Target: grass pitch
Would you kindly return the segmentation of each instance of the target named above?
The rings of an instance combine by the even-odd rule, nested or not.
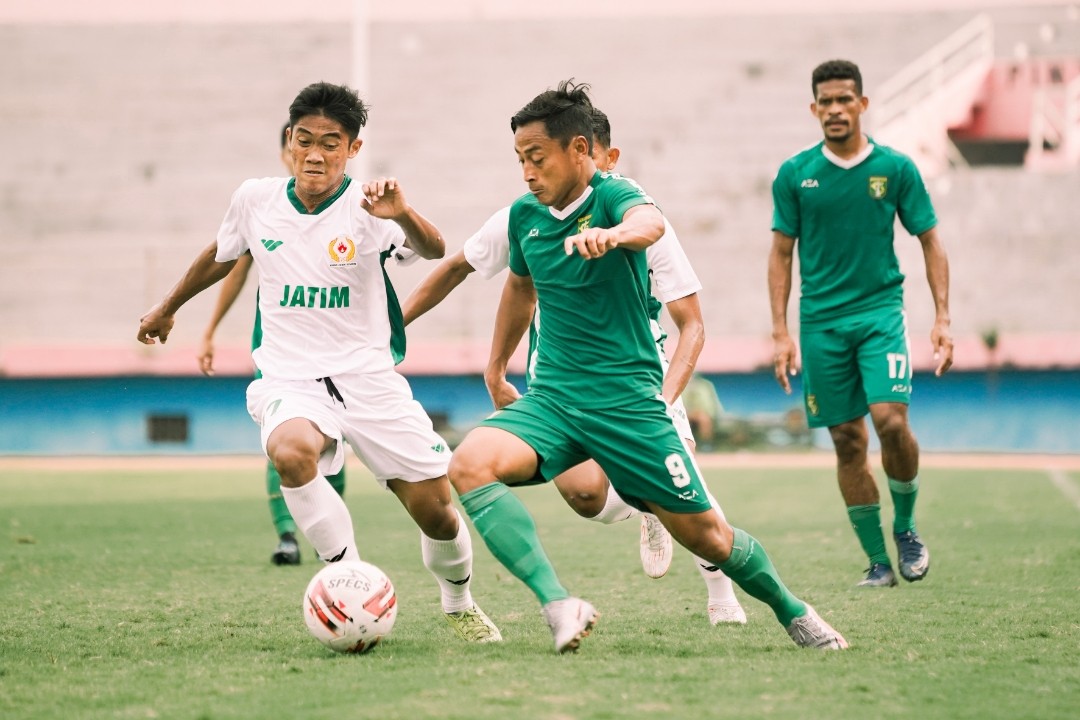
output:
[[[747,627],[711,627],[706,620],[704,586],[688,555],[679,549],[668,577],[646,579],[637,561],[637,522],[605,527],[576,518],[549,486],[517,491],[536,517],[548,552],[569,590],[594,602],[603,617],[577,655],[557,657],[533,596],[475,540],[474,596],[502,629],[505,643],[472,647],[455,638],[440,614],[437,588],[420,561],[418,532],[395,501],[358,468],[350,473],[347,494],[363,557],[385,569],[396,585],[401,610],[392,636],[367,656],[335,656],[308,635],[300,614],[301,593],[318,566],[306,544],[303,566],[278,568],[268,562],[275,540],[266,510],[258,460],[248,470],[0,470],[0,718],[32,718],[381,718],[557,719],[582,718],[1076,718],[1080,708],[1080,509],[1062,495],[1061,482],[1077,486],[1080,476],[1042,471],[925,469],[917,514],[933,556],[928,580],[885,590],[855,590],[864,561],[844,514],[831,468],[707,471],[708,481],[733,523],[748,530],[765,545],[788,585],[845,634],[853,649],[829,654],[796,648],[765,606],[741,594],[749,616]]]

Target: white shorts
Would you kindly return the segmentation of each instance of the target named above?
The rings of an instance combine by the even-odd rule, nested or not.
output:
[[[683,439],[696,444],[688,418],[683,401],[679,397],[673,404],[669,406],[669,415],[672,419],[673,423]]]
[[[247,389],[247,410],[261,428],[261,443],[265,454],[269,436],[278,426],[290,419],[303,418],[312,421],[323,434],[336,441],[319,459],[319,470],[324,476],[339,472],[344,463],[344,439],[384,488],[390,478],[414,482],[440,477],[446,474],[451,455],[448,445],[434,430],[431,421],[419,403],[414,400],[407,380],[393,369],[371,373],[354,373],[335,376],[331,380],[342,399],[332,397],[328,383],[316,380],[282,380],[263,378],[253,381]]]

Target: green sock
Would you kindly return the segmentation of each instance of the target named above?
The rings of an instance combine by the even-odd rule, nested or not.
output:
[[[569,593],[560,583],[541,545],[533,519],[519,499],[502,483],[491,483],[460,495],[460,500],[478,532],[495,558],[535,593],[542,605],[569,597]]]
[[[871,564],[882,564],[892,566],[886,551],[884,536],[882,532],[880,518],[880,505],[875,503],[870,505],[859,505],[847,507],[847,511],[854,530],[859,541]]]
[[[345,469],[344,465],[338,473],[325,477],[339,496],[343,497],[345,490]]]
[[[919,487],[919,480],[917,476],[909,482],[902,482],[889,478],[888,483],[890,492],[894,506],[894,513],[893,532],[898,534],[904,532],[915,531],[914,507]]]
[[[296,533],[297,527],[290,513],[282,495],[280,488],[281,479],[273,464],[268,462],[266,473],[266,486],[271,516],[276,531],[279,537],[286,533]]]
[[[783,583],[763,547],[751,536],[741,529],[735,528],[732,551],[728,560],[720,565],[720,569],[746,592],[753,597],[769,605],[782,625],[786,627],[796,618],[807,613],[806,605],[789,591]]]

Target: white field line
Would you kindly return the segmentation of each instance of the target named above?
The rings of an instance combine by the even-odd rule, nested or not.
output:
[[[1080,488],[1066,475],[1065,471],[1059,468],[1048,468],[1047,471],[1048,476],[1053,485],[1080,511]]]

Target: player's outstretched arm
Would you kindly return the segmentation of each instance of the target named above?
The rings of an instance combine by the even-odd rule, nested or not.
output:
[[[405,326],[413,321],[433,308],[443,300],[475,270],[466,258],[464,248],[453,255],[443,260],[409,295],[404,302],[402,308]]]
[[[503,408],[521,396],[516,388],[506,380],[507,367],[510,359],[528,328],[535,310],[536,300],[536,291],[530,276],[520,276],[511,271],[505,284],[496,317],[491,350],[488,365],[485,371],[485,382],[496,408]]]
[[[935,227],[918,236],[923,250],[926,272],[935,307],[935,321],[931,334],[931,340],[937,365],[935,375],[940,376],[949,370],[953,363],[953,341],[951,335],[951,319],[949,311],[949,267],[946,253]]]
[[[768,280],[774,343],[774,375],[786,394],[791,394],[789,375],[794,376],[797,372],[797,356],[795,344],[789,333],[787,322],[787,309],[792,283],[792,270],[795,239],[775,230],[768,263]]]
[[[217,245],[216,241],[206,247],[198,256],[176,285],[171,289],[161,301],[140,318],[137,340],[145,344],[155,344],[157,339],[165,343],[174,323],[174,316],[180,307],[190,299],[226,276],[235,264],[235,260],[222,263],[216,261]]]
[[[213,361],[215,352],[213,341],[214,335],[219,324],[232,306],[244,287],[248,274],[253,263],[253,259],[249,252],[239,257],[235,265],[222,282],[222,286],[213,312],[202,339],[198,359],[199,367],[204,374],[210,376],[214,374]]]
[[[425,259],[435,259],[443,257],[445,253],[445,243],[438,229],[406,202],[402,188],[395,177],[373,180],[363,185],[364,197],[361,201],[361,207],[370,214],[376,217],[393,220],[402,228],[406,237],[405,245]]]
[[[669,366],[663,381],[662,394],[669,405],[675,402],[682,393],[691,378],[704,345],[705,334],[703,318],[697,292],[667,303],[666,307],[679,333],[678,341],[674,352],[669,359]]]
[[[567,255],[577,252],[586,259],[598,258],[614,248],[622,248],[639,251],[647,248],[662,237],[665,230],[663,216],[656,206],[649,204],[633,206],[626,211],[620,223],[611,228],[588,228],[581,233],[565,238],[564,249]]]

